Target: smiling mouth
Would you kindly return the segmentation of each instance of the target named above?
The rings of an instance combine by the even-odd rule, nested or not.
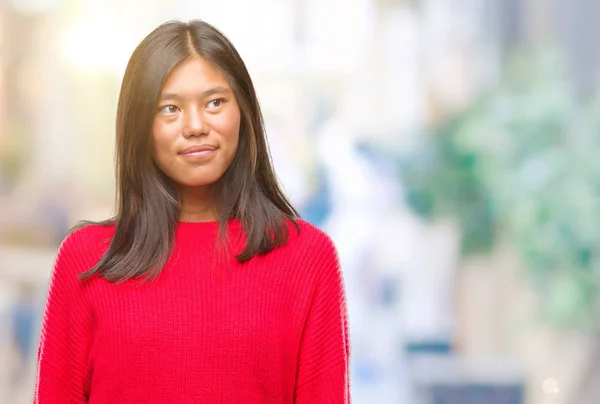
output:
[[[212,146],[195,146],[190,148],[188,148],[179,154],[185,157],[196,159],[201,159],[206,158],[212,155],[216,150],[216,148]]]

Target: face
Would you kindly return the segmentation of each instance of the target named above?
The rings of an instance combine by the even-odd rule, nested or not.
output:
[[[202,58],[192,58],[183,62],[174,69],[166,81],[160,95],[153,124],[154,157],[158,167],[180,187],[201,187],[213,184],[219,180],[231,164],[235,156],[239,140],[240,118],[240,110],[231,87],[222,72]]]

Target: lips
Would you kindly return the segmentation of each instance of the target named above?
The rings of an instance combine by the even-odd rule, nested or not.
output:
[[[215,150],[216,152],[217,147],[210,145],[202,145],[200,146],[193,146],[186,149],[180,152],[180,156],[185,159],[190,161],[199,162],[203,162],[208,160],[215,155]]]
[[[211,145],[203,145],[201,146],[193,146],[186,149],[179,153],[185,155],[189,155],[197,153],[208,153],[213,151],[217,148]]]

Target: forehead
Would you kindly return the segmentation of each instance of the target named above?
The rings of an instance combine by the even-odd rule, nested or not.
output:
[[[222,71],[206,60],[202,58],[191,58],[185,60],[175,67],[166,80],[163,87],[162,92],[176,93],[180,94],[198,92],[203,92],[211,88],[219,86],[231,89],[228,80]]]

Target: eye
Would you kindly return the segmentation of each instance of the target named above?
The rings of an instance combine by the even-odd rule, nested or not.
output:
[[[179,111],[179,108],[173,105],[166,105],[159,108],[159,113],[168,115],[169,114],[173,114]]]
[[[219,98],[209,102],[207,105],[208,108],[218,108],[224,104],[226,100],[223,98]]]

